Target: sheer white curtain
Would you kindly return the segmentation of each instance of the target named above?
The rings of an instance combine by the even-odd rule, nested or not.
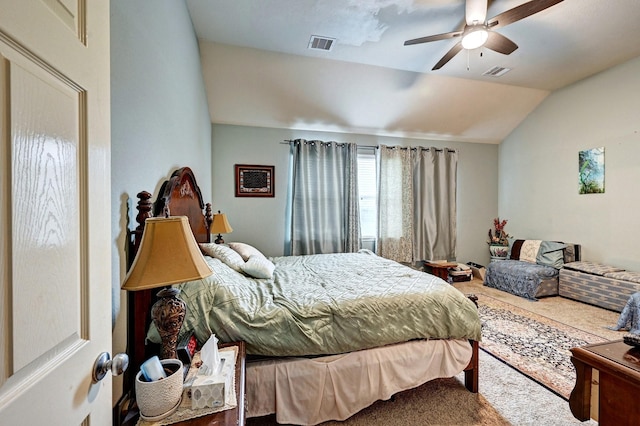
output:
[[[354,252],[360,248],[360,228],[357,179],[357,145],[352,143],[343,143],[299,140],[291,141],[293,162],[292,175],[291,236],[291,255],[298,255],[323,253]]]
[[[448,149],[424,148],[419,147],[413,148],[390,147],[382,145],[379,148],[379,226],[377,246],[377,253],[382,256],[400,262],[412,263],[420,260],[454,260],[456,256],[456,216],[457,152]]]
[[[378,150],[379,160],[378,187],[378,237],[376,249],[378,255],[400,262],[412,262],[413,258],[413,187],[411,151],[407,148],[395,147],[380,145]]]

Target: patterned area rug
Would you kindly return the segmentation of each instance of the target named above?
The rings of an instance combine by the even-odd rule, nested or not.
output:
[[[478,294],[479,313],[482,324],[482,340],[480,347],[488,353],[536,381],[567,400],[575,384],[575,369],[570,360],[570,348],[605,341],[606,339],[558,322],[483,294]]]

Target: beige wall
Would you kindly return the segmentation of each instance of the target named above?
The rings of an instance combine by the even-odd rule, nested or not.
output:
[[[509,219],[508,231],[519,238],[556,239],[583,244],[583,259],[606,263],[640,272],[640,249],[638,243],[640,235],[640,103],[640,57],[553,93],[500,145],[500,165],[499,210],[501,217]],[[578,195],[578,151],[605,146],[605,194]]]
[[[144,0],[111,0],[111,49],[112,185],[111,226],[113,243],[112,258],[114,332],[113,337],[113,353],[126,350],[126,294],[119,289],[126,272],[124,251],[127,229],[135,226],[137,193],[144,190],[155,194],[161,181],[169,177],[172,171],[183,166],[190,166],[198,178],[205,198],[210,198],[211,130],[197,43],[184,2]],[[114,383],[114,398],[118,398],[121,392],[121,381],[117,379]]]
[[[409,146],[446,147],[459,149],[458,176],[458,261],[465,263],[469,261],[486,264],[489,258],[486,242],[486,233],[497,213],[498,145],[492,144],[453,142],[373,136],[369,135],[320,132],[213,124],[212,167],[213,209],[225,212],[234,232],[224,237],[226,241],[240,241],[252,244],[268,255],[276,256],[285,253],[285,221],[289,157],[289,146],[281,143],[285,140],[300,138],[354,143],[373,146],[379,144]],[[276,187],[275,198],[235,198],[234,193],[234,164],[275,165]]]

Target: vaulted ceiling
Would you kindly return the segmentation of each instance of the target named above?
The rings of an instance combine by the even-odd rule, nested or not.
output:
[[[508,56],[485,48],[462,50],[440,69],[432,72],[432,67],[458,42],[458,38],[407,46],[402,44],[407,40],[461,29],[464,25],[465,1],[459,0],[186,0],[200,45],[212,122],[259,126],[352,132],[493,143],[499,143],[551,92],[640,55],[640,42],[636,28],[640,19],[640,0],[565,0],[540,12],[496,30],[517,44],[518,48]],[[522,4],[524,0],[488,0],[487,19]],[[309,49],[310,37],[315,36],[335,39],[329,51]],[[500,77],[483,75],[495,66],[511,69]]]

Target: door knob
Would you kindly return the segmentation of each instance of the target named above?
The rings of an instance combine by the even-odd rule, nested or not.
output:
[[[112,360],[108,352],[104,352],[99,355],[94,364],[92,379],[94,383],[96,383],[103,379],[108,371],[111,370],[112,375],[115,376],[122,374],[127,369],[129,362],[129,358],[127,354],[123,353],[116,354]]]

